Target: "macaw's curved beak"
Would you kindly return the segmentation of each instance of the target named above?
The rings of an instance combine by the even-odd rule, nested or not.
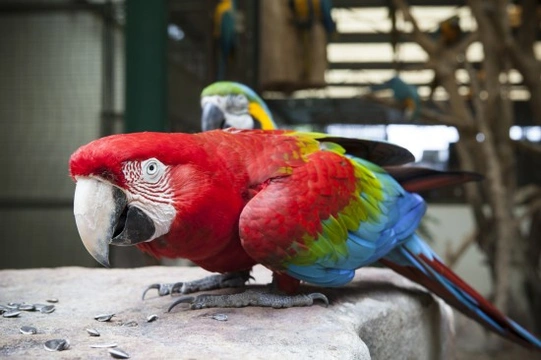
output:
[[[209,102],[207,102],[203,107],[202,112],[202,116],[201,120],[202,126],[202,130],[205,131],[224,128],[225,124],[225,116],[221,109],[217,106]]]
[[[104,181],[93,178],[79,178],[77,182],[74,199],[74,212],[77,229],[85,247],[95,260],[109,268],[109,244],[127,246],[150,240],[155,232],[155,226],[152,220],[141,209],[129,205],[126,195],[123,190]]]

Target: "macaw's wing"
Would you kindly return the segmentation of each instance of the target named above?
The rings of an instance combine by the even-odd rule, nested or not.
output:
[[[318,140],[323,143],[329,142],[338,144],[346,150],[347,154],[363,159],[380,166],[392,166],[405,164],[415,161],[415,158],[409,150],[397,145],[381,141],[377,141],[365,139],[358,139],[330,136],[326,136]]]
[[[444,187],[458,185],[472,181],[481,181],[484,177],[478,173],[463,171],[440,171],[428,168],[413,166],[385,166],[384,170],[388,172],[404,189],[410,192],[418,192],[427,191]]]
[[[407,193],[387,174],[380,168],[361,159],[348,158],[331,151],[318,151],[310,155],[304,165],[292,168],[289,175],[269,180],[247,204],[241,213],[239,226],[242,245],[250,256],[275,272],[287,274],[296,279],[323,286],[338,286],[349,282],[353,277],[356,269],[376,261],[395,247],[400,240],[410,235],[417,226],[424,209],[424,203],[419,196]]]

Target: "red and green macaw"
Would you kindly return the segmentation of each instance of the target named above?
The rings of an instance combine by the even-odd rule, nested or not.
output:
[[[223,274],[199,281],[149,286],[158,289],[161,295],[176,292],[187,294],[196,291],[242,285],[248,280],[250,268],[259,263],[273,271],[275,292],[249,290],[239,294],[186,296],[175,302],[170,308],[185,302],[192,308],[258,306],[284,307],[313,305],[314,300],[328,301],[323,293],[295,294],[301,281],[324,287],[338,287],[351,281],[357,269],[378,261],[432,291],[456,308],[504,337],[529,347],[541,349],[541,341],[504,315],[450,270],[415,232],[427,206],[419,195],[407,191],[382,166],[397,167],[413,159],[407,150],[390,144],[282,130],[211,130],[210,131],[194,134],[145,132],[107,136],[80,147],[70,158],[70,174],[76,182],[74,210],[77,227],[85,247],[98,262],[108,266],[108,245],[134,246],[157,257],[189,259],[205,269]]]
[[[220,81],[212,84],[203,89],[201,96],[202,118],[201,117],[203,131],[214,129],[233,127],[239,129],[260,129],[267,130],[276,128],[272,115],[266,104],[252,89],[245,85],[240,83],[227,81]]]

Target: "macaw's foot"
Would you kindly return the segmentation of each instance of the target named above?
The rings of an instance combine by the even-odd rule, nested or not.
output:
[[[147,292],[151,289],[158,289],[158,296],[163,296],[177,294],[188,294],[200,291],[212,290],[224,288],[243,287],[251,277],[249,271],[242,271],[240,272],[234,272],[209,276],[198,280],[187,282],[182,282],[163,284],[158,283],[150,285],[144,292],[142,298],[144,299]]]
[[[232,307],[237,308],[251,306],[281,308],[309,306],[313,305],[314,300],[321,300],[327,307],[329,302],[326,296],[320,293],[303,294],[295,295],[289,295],[273,293],[263,290],[248,290],[242,293],[234,294],[216,295],[206,294],[184,297],[176,301],[169,307],[168,311],[170,311],[179,304],[188,304],[190,309],[217,308],[221,308]]]

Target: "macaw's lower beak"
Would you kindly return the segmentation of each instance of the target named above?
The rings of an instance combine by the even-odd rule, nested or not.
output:
[[[202,112],[202,116],[201,120],[202,126],[202,130],[205,131],[219,129],[224,128],[225,124],[225,118],[224,114],[220,108],[215,105],[211,103],[206,103],[203,107]]]
[[[104,181],[93,178],[79,178],[77,182],[74,199],[74,212],[77,228],[84,245],[88,252],[102,265],[109,267],[109,244],[125,246],[135,244],[152,239],[155,232],[155,226],[152,220],[141,209],[129,205],[126,195],[123,190]]]

